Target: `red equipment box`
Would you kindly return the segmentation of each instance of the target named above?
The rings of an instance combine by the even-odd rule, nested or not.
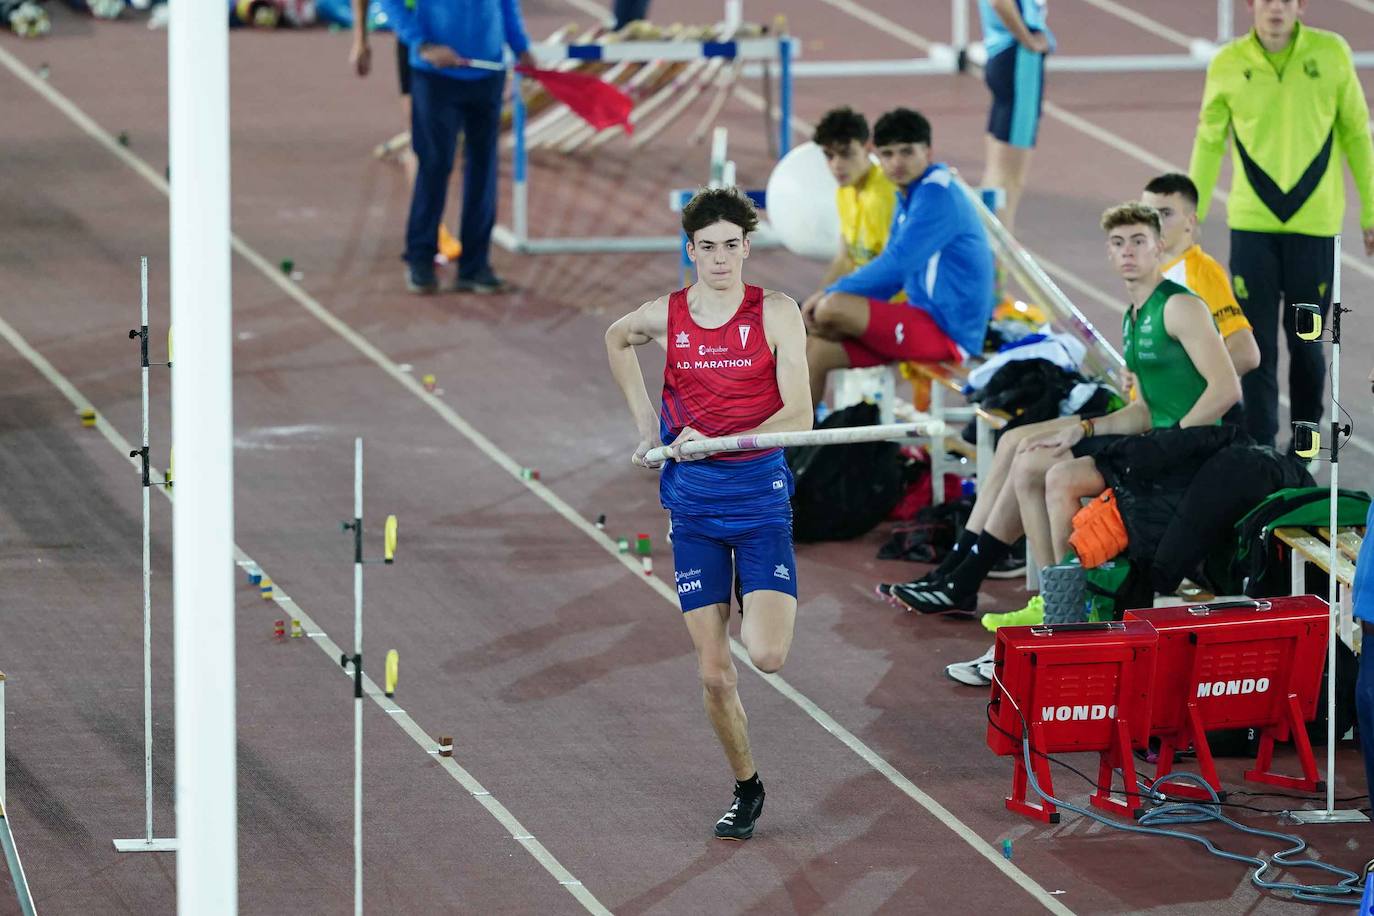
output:
[[[995,754],[1014,757],[1015,767],[1012,795],[1005,800],[1008,809],[1041,821],[1057,823],[1059,816],[1053,804],[1027,801],[1028,778],[1022,747],[1023,721],[1028,724],[1032,767],[1043,791],[1054,794],[1047,753],[1097,751],[1101,755],[1096,790],[1089,800],[1095,806],[1121,815],[1140,816],[1140,805],[1132,748],[1147,746],[1158,634],[1143,620],[998,628],[997,632],[987,744]],[[1113,772],[1119,768],[1123,776],[1125,801],[1111,798]]]
[[[1195,747],[1201,774],[1220,795],[1221,788],[1205,733],[1212,729],[1261,728],[1260,748],[1254,768],[1244,774],[1246,780],[1312,792],[1323,789],[1304,724],[1316,715],[1325,658],[1329,618],[1328,603],[1313,595],[1256,600],[1243,600],[1127,611],[1124,619],[1150,622],[1159,633],[1157,691],[1154,699],[1151,735],[1161,739],[1156,778],[1171,772],[1175,750]],[[1275,774],[1270,770],[1274,744],[1291,736],[1302,767],[1302,777]],[[1204,798],[1203,790],[1175,785],[1168,794]]]

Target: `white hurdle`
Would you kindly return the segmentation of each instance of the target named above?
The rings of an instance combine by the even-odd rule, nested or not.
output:
[[[779,68],[779,156],[787,153],[791,142],[793,60],[800,55],[800,43],[787,34],[772,37],[719,41],[630,41],[612,44],[536,44],[529,48],[541,66],[569,60],[598,60],[612,62],[690,61],[719,58],[741,62],[777,60]],[[529,177],[526,109],[521,92],[521,76],[514,75],[512,97],[514,135],[511,227],[499,223],[493,230],[493,240],[507,250],[525,253],[568,253],[601,252],[637,253],[678,251],[680,236],[531,237],[529,230]]]

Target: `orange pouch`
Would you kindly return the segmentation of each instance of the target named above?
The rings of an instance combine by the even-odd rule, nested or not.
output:
[[[1128,535],[1115,498],[1113,490],[1109,488],[1105,490],[1091,502],[1076,513],[1072,521],[1073,529],[1069,542],[1085,568],[1095,568],[1109,561],[1125,551],[1129,542]]]

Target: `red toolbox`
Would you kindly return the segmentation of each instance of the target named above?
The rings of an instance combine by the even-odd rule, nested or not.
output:
[[[1304,724],[1315,716],[1326,652],[1329,616],[1328,603],[1312,595],[1130,610],[1124,620],[1149,622],[1159,633],[1156,687],[1150,733],[1161,741],[1156,777],[1170,773],[1176,750],[1195,747],[1201,774],[1220,795],[1221,788],[1205,733],[1213,729],[1260,728],[1260,746],[1254,768],[1245,773],[1246,780],[1313,792],[1323,789]],[[1270,771],[1274,742],[1288,739],[1291,734],[1304,775],[1280,775]],[[1167,794],[1201,798],[1203,790],[1174,785]]]
[[[1047,794],[1054,794],[1047,753],[1098,751],[1100,760],[1096,790],[1089,800],[1094,806],[1119,814],[1139,816],[1140,806],[1132,748],[1147,746],[1158,637],[1153,627],[1142,619],[1115,622],[1006,627],[997,629],[987,743],[993,753],[1014,758],[1015,770],[1012,794],[1006,801],[1008,809],[1041,821],[1058,823],[1058,814],[1053,804],[1027,800],[1028,778],[1022,750],[1023,720],[1029,729],[1031,762],[1038,783]],[[1123,772],[1125,801],[1111,798],[1113,771]]]

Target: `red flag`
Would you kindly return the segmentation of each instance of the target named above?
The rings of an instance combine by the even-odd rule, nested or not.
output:
[[[620,125],[628,135],[634,130],[629,118],[634,103],[626,93],[595,76],[571,71],[556,71],[517,66],[516,71],[538,80],[548,92],[597,129]]]

